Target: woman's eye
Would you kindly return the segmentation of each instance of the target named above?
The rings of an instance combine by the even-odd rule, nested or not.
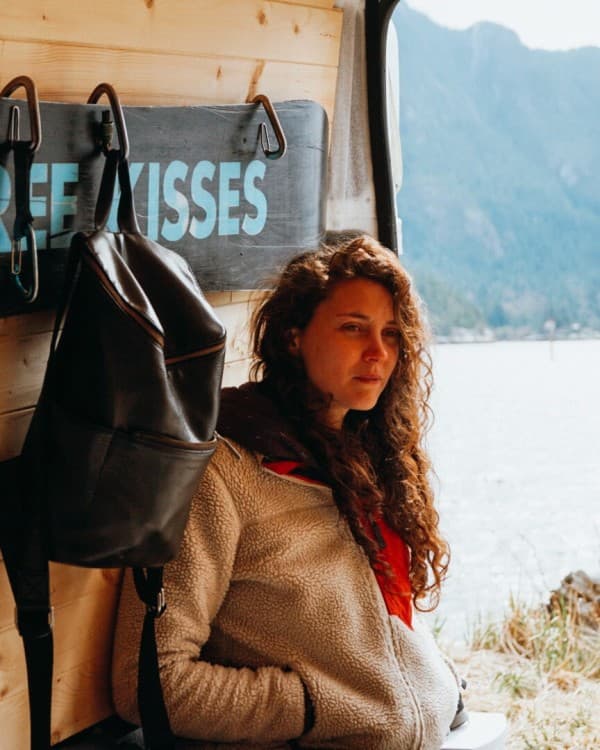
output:
[[[342,326],[342,330],[353,333],[357,333],[361,331],[361,328],[359,324],[353,323],[347,323]]]
[[[397,329],[388,329],[383,332],[384,337],[395,341],[399,341],[400,339],[400,331]]]

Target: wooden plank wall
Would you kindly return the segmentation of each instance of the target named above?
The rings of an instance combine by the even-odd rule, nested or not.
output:
[[[4,0],[0,4],[0,87],[17,75],[29,75],[35,80],[41,100],[84,102],[97,83],[104,80],[114,84],[124,104],[222,104],[247,102],[257,93],[266,93],[273,101],[305,98],[319,101],[332,118],[342,19],[332,0],[107,0]],[[113,571],[86,571],[55,565],[52,570],[53,603],[56,609],[56,652],[53,711],[53,739],[54,743],[112,713],[107,686],[111,627],[120,576]],[[49,312],[0,319],[0,461],[18,455],[40,389],[54,316]],[[27,750],[28,730],[26,685],[20,640],[13,625],[13,605],[4,568],[0,564],[0,750]],[[209,294],[229,332],[225,384],[243,382],[247,372],[247,324],[250,295],[242,290]]]

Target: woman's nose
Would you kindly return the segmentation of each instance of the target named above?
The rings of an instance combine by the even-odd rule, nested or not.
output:
[[[372,361],[379,361],[387,357],[388,353],[381,336],[377,335],[374,335],[370,337],[367,347],[364,352],[364,359]]]

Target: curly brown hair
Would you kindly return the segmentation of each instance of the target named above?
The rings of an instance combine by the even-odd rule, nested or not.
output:
[[[381,517],[403,538],[410,550],[410,578],[415,606],[423,611],[434,609],[439,600],[440,588],[449,564],[449,547],[438,531],[439,521],[429,480],[431,465],[422,443],[430,421],[429,397],[432,385],[431,361],[427,349],[428,332],[420,312],[420,301],[396,255],[368,236],[363,235],[296,256],[284,269],[275,287],[256,308],[252,319],[253,379],[261,379],[320,463],[326,467],[337,506],[348,522],[355,538],[365,551],[374,567],[382,566],[376,535],[365,530],[363,520]],[[336,283],[361,277],[379,283],[392,294],[396,322],[400,330],[400,356],[388,383],[374,408],[368,411],[350,410],[346,415],[341,430],[333,430],[316,417],[324,402],[317,402],[300,358],[290,351],[292,329],[302,330],[308,325],[316,308],[331,292]]]

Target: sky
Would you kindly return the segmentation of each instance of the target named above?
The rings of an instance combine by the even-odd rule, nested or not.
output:
[[[491,21],[513,29],[525,45],[532,48],[553,49],[568,49],[591,45],[600,47],[600,0],[407,0],[407,4],[414,9],[424,13],[437,23],[451,28],[464,29],[480,21]]]

